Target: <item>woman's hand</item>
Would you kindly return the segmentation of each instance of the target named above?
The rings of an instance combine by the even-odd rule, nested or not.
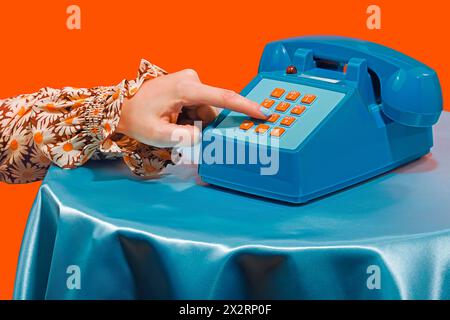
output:
[[[145,82],[133,98],[124,100],[121,118],[116,132],[124,134],[145,144],[157,147],[172,147],[178,145],[191,145],[197,143],[200,137],[200,129],[193,125],[195,121],[202,121],[204,126],[214,120],[217,115],[216,107],[224,108],[244,113],[254,118],[265,119],[270,115],[267,110],[256,103],[241,96],[233,91],[209,86],[201,83],[197,74],[194,70],[187,69],[182,71],[156,78]]]

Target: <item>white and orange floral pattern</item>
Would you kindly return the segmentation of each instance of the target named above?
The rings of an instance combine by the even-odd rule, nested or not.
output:
[[[43,179],[48,168],[52,162],[63,168],[74,168],[83,164],[90,159],[105,159],[121,157],[134,173],[140,176],[156,176],[171,160],[171,149],[159,148],[145,145],[135,140],[115,132],[121,113],[121,107],[124,99],[132,97],[139,89],[144,81],[163,75],[165,71],[143,59],[136,80],[123,80],[118,86],[98,87],[88,89],[67,87],[62,89],[44,88],[35,93],[18,96],[0,101],[0,180],[9,183],[27,183]]]

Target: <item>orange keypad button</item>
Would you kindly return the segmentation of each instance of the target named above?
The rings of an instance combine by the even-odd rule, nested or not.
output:
[[[298,106],[294,107],[291,111],[291,114],[300,115],[306,110],[306,107],[304,106]]]
[[[271,136],[279,137],[283,135],[285,131],[285,129],[280,127],[274,127],[276,128],[272,129],[271,134],[270,132]]]
[[[290,107],[290,103],[284,102],[282,102],[278,104],[276,108],[277,111],[284,112]]]
[[[246,120],[245,121],[244,120],[240,126],[240,129],[245,131],[251,128],[252,126],[253,128],[254,123],[252,121]]]
[[[269,125],[263,124],[258,125],[255,129],[255,132],[259,134],[263,134],[264,133],[269,129]]]
[[[266,108],[268,108],[272,107],[275,102],[275,101],[270,99],[266,99],[261,103],[261,107],[262,106]]]
[[[277,121],[279,119],[280,115],[275,113],[273,114],[265,121],[273,123]]]
[[[295,117],[290,116],[284,117],[280,123],[281,124],[287,126],[291,126],[294,121],[295,121]]]
[[[271,95],[272,97],[279,98],[285,93],[285,90],[281,88],[276,88],[272,91]]]
[[[285,99],[288,100],[294,101],[299,98],[300,94],[300,92],[296,91],[292,91],[288,93]]]
[[[315,101],[316,97],[315,95],[308,94],[303,97],[301,101],[303,102],[301,103],[309,104],[313,103]]]

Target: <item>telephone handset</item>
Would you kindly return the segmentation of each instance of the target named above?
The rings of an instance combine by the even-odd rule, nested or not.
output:
[[[436,72],[420,62],[397,51],[374,43],[348,38],[322,36],[324,37],[306,37],[271,43],[266,46],[260,65],[260,72],[283,70],[288,60],[304,71],[315,67],[314,60],[319,58],[324,60],[343,63],[364,60],[373,80],[381,86],[381,110],[391,119],[402,124],[412,126],[430,126],[436,123],[442,110],[442,97],[440,84]],[[310,54],[304,54],[307,49]]]
[[[295,203],[302,203],[360,182],[414,160],[428,153],[433,145],[431,126],[438,121],[442,108],[442,95],[438,77],[433,70],[421,63],[399,52],[371,42],[339,37],[303,37],[269,43],[264,50],[260,63],[258,75],[247,85],[241,94],[267,108],[274,114],[266,121],[260,121],[232,111],[223,111],[215,121],[203,132],[202,151],[202,161],[199,167],[199,173],[203,180],[209,183],[255,195]]]

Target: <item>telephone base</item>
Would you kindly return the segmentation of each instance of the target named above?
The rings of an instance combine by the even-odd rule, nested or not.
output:
[[[387,173],[393,173],[394,170],[409,163],[416,161],[430,153],[430,149],[413,156],[409,157],[386,166],[368,173],[323,189],[315,192],[298,196],[292,196],[277,193],[255,187],[251,189],[247,185],[232,183],[228,181],[206,176],[201,177],[203,182],[219,187],[242,192],[242,196],[247,196],[270,200],[285,202],[292,204],[296,204],[300,205],[305,204],[313,200],[318,200],[322,197],[328,195],[332,196],[348,188],[355,187],[359,184]]]
[[[263,53],[258,74],[242,91],[242,95],[258,103],[270,112],[271,117],[265,120],[257,120],[237,112],[224,110],[220,115],[203,133],[202,146],[202,162],[199,167],[199,174],[205,182],[264,197],[292,203],[303,203],[350,186],[386,172],[421,157],[429,152],[433,145],[432,126],[437,122],[442,111],[442,93],[437,75],[431,68],[399,52],[376,44],[358,40],[332,37],[305,37],[268,43]]]

